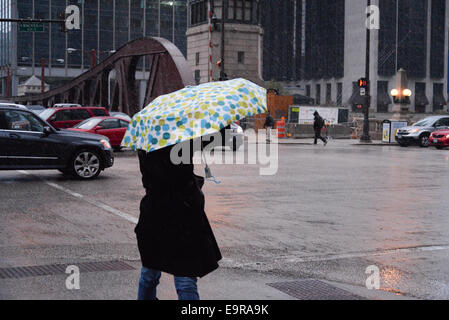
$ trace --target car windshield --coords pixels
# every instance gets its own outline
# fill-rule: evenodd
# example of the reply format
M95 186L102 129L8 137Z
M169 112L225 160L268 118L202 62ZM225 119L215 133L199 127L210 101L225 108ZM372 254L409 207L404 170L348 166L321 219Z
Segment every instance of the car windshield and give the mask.
M429 118L425 118L427 119L424 119L414 124L413 126L424 127L428 127L432 126L432 125L435 120L436 119Z
M44 120L46 120L52 115L55 110L56 109L47 109L43 111L39 114L39 118L40 117Z
M86 130L90 130L92 129L100 123L103 119L87 119L82 122L74 126L74 128L82 129Z

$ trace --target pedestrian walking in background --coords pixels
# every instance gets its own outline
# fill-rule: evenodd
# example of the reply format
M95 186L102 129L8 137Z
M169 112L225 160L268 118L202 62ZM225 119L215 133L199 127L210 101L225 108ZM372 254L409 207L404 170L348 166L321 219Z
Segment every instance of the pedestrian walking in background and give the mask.
M264 128L266 128L266 140L269 144L271 141L271 131L274 126L274 121L273 117L272 117L270 112L268 110L266 117L264 125Z
M321 117L317 111L315 111L314 114L314 125L313 123L315 134L314 143L316 146L318 139L322 140L325 146L327 145L327 139L322 137L321 134L322 128L324 127L325 123L324 119Z
M156 300L156 290L162 271L174 275L174 281L179 300L199 300L197 285L197 278L202 277L219 267L217 262L222 258L220 251L204 210L205 200L201 189L204 183L204 178L194 174L193 158L193 150L191 141L186 141L190 146L190 160L189 164L174 165L169 157L173 146L164 148L148 153L142 150L138 151L139 162L143 185L147 191L140 205L140 215L138 223L135 229L142 265L141 276L139 281L138 300Z

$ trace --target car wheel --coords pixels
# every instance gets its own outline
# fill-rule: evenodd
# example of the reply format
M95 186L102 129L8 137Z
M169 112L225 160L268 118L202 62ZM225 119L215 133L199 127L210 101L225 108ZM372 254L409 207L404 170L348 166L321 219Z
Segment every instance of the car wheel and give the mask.
M96 152L89 150L81 150L76 152L71 162L71 170L73 175L77 178L84 180L88 180L96 178L100 174L101 170L101 165L100 156Z
M429 134L422 134L419 139L419 142L420 146L424 148L429 146Z

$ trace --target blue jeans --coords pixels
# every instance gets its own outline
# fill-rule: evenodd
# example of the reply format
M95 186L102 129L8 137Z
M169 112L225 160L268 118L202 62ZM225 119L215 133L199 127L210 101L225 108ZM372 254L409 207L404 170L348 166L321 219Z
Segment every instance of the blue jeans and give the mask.
M139 281L138 296L138 300L156 300L156 288L159 283L161 275L160 271L150 269L142 267L141 271L141 275ZM178 296L178 300L199 300L199 296L197 286L197 278L183 277L178 277L174 276L174 281Z

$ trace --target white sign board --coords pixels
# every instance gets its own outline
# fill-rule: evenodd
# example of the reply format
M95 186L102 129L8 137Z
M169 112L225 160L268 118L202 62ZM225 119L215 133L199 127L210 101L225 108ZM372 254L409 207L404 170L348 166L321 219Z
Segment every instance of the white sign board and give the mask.
M324 120L325 120L326 124L338 124L338 120L339 108L330 108L311 106L293 106L299 109L299 124L314 124L314 112L317 111Z

